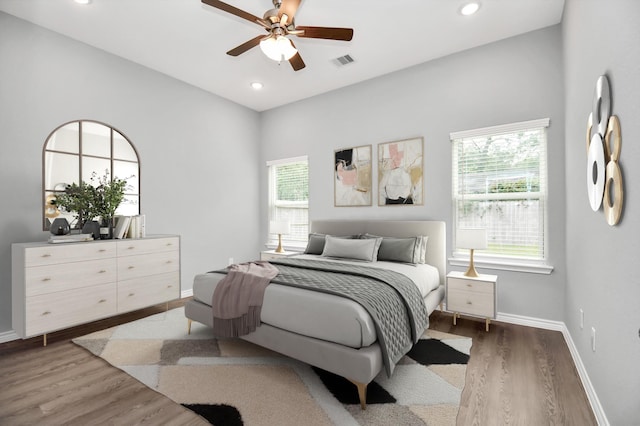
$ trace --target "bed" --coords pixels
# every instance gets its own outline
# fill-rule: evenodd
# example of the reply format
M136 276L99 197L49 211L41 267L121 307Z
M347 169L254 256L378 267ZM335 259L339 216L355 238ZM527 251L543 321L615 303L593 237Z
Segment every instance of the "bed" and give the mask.
M265 291L261 317L262 324L253 332L240 338L346 378L357 387L361 408L365 408L367 385L384 369L391 374L387 357L387 348L375 317L374 321L368 311L355 301L332 294L272 283ZM343 264L347 268L357 268L361 265L369 266L370 270L381 268L374 273L404 274L417 282L416 287L424 303L427 318L444 300L444 282L446 274L446 232L445 223L440 221L381 221L320 220L311 222L310 231L315 237L327 235L344 237L367 236L374 238L384 237L386 248L393 237L397 239L422 236L426 246L421 258L424 263L408 264L401 262L378 261L369 263L350 259L337 259L315 254L302 254L290 262L319 264L322 269L326 262ZM211 272L197 275L194 280L194 298L185 304L185 314L189 321L189 330L192 320L213 327L211 301L216 284L226 275ZM284 268L288 266L283 259L283 265L274 260L274 266ZM307 249L313 253L309 244Z

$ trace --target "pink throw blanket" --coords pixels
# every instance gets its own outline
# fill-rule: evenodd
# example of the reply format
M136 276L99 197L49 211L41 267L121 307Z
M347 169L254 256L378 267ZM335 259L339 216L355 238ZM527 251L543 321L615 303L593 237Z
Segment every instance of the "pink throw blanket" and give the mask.
M269 263L261 261L230 265L226 276L219 282L212 297L213 329L215 335L221 337L235 337L252 333L260 324L260 314L265 291L268 284L278 273L278 269Z

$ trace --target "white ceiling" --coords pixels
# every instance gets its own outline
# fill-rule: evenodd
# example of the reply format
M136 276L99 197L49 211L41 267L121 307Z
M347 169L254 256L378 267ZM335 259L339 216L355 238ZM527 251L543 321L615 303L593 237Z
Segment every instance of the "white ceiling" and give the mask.
M471 17L462 16L458 11L466 0L303 0L295 18L298 25L311 26L349 27L354 29L354 37L350 42L292 37L307 67L295 73L287 62L280 64L265 57L258 46L237 57L225 55L228 50L258 35L266 33L257 25L206 5L199 0L93 0L86 6L78 5L72 0L0 0L0 10L168 75L258 111L262 111L329 91L460 51L559 23L562 18L564 0L480 0L480 11ZM227 0L229 4L260 17L273 6L270 0ZM337 66L334 59L348 53L356 61L346 66ZM264 89L255 92L249 85L256 80L263 83Z

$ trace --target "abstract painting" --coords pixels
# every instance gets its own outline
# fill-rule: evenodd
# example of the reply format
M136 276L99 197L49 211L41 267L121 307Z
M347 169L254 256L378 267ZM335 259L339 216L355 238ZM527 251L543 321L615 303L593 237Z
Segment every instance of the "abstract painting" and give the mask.
M379 206L392 205L404 205L408 204L423 205L423 137L378 144L378 202Z
M351 148L339 149L334 152L334 202L336 207L351 206L372 206L372 145Z

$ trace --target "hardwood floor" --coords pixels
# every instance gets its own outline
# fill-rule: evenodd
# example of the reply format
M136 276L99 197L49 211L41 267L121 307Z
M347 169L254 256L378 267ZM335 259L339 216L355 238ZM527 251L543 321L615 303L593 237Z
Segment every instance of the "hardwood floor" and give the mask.
M436 312L430 317L430 328L440 331L473 338L470 361L467 368L466 380L457 420L457 425L576 425L585 426L597 424L564 338L560 332L496 322L491 324L490 331L486 333L484 321L463 317L458 319L456 327L452 325L452 314Z
M207 424L199 416L146 387L130 376L72 343L71 338L157 313L165 309L165 304L50 334L47 347L42 347L42 338L15 341L0 344L0 425L93 425L97 424L128 425L144 424L193 425ZM490 332L484 332L484 322L463 317L453 327L451 314L435 312L431 317L431 329L472 337L473 344L457 425L593 425L597 424L561 333L501 323L492 323ZM170 308L181 306L184 301L170 303Z

